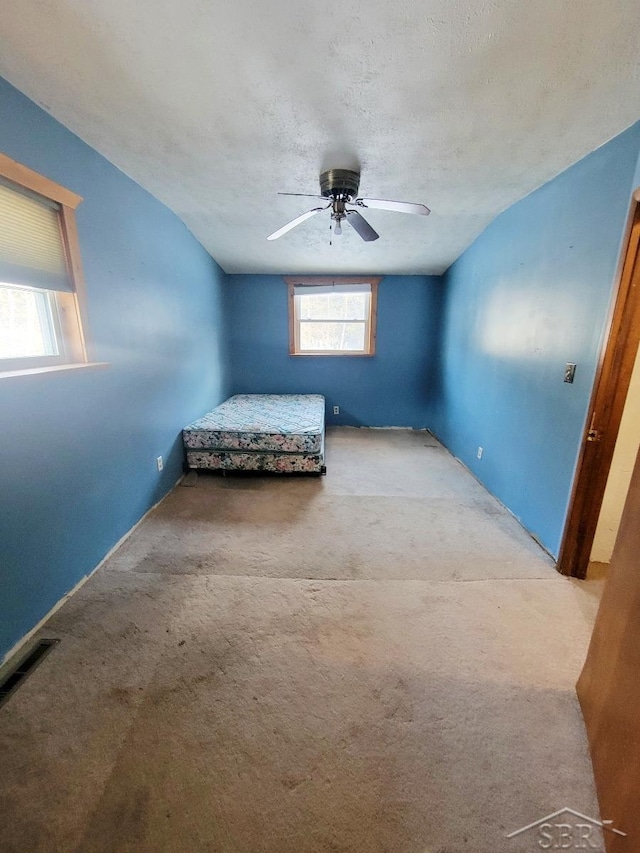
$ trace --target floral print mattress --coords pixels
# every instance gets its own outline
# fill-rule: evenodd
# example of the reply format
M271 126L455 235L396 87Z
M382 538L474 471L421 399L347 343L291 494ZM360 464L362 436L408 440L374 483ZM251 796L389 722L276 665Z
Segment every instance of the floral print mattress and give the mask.
M247 395L234 396L184 429L183 438L189 467L276 471L320 471L324 464L324 431L325 401L322 395Z

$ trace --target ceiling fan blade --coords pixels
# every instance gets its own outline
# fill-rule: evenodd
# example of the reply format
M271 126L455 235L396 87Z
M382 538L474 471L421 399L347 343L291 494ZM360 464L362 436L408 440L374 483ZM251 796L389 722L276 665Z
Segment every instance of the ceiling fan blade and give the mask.
M365 219L355 210L346 210L346 218L349 223L364 241L370 242L379 238L379 235Z
M277 195L290 196L303 197L314 198L325 199L325 196L315 194L293 193L283 192L278 192Z
M271 241L279 238L303 222L325 209L327 207L317 207L295 218L285 225L268 236L267 239Z
M431 212L429 208L422 204L404 202L388 200L361 198L358 198L354 203L361 207L422 215L427 215Z

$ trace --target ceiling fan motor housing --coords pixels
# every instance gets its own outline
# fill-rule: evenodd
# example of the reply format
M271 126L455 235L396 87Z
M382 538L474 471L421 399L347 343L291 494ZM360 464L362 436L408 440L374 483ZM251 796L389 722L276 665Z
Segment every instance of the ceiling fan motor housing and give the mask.
M327 198L348 200L356 197L358 192L360 175L355 171L343 169L332 169L324 172L320 176L320 188L322 196Z

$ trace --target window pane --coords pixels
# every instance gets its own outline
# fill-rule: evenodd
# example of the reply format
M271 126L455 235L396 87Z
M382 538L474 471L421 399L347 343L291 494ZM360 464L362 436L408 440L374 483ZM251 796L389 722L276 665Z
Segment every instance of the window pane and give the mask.
M363 293L341 293L337 292L328 294L303 294L299 296L299 313L300 319L331 320L365 320L366 316L369 294Z
M357 351L362 352L365 348L365 323L313 322L300 322L300 347L301 351L310 350L318 350Z
M58 355L59 351L56 342L49 298L47 291L22 288L0 283L0 358L19 358Z

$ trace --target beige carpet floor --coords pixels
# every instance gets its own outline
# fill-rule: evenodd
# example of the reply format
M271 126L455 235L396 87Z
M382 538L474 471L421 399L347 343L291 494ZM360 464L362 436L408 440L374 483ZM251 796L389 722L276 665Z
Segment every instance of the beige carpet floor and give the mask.
M195 487L177 487L110 560L48 623L41 635L61 637L61 643L0 710L0 850L21 853L44 851L219 851L223 853L383 853L521 853L540 849L531 832L509 841L506 834L564 806L597 816L590 761L574 686L585 655L601 584L566 580L516 522L428 433L337 429L328 435L328 475L323 478L241 478L200 475Z

